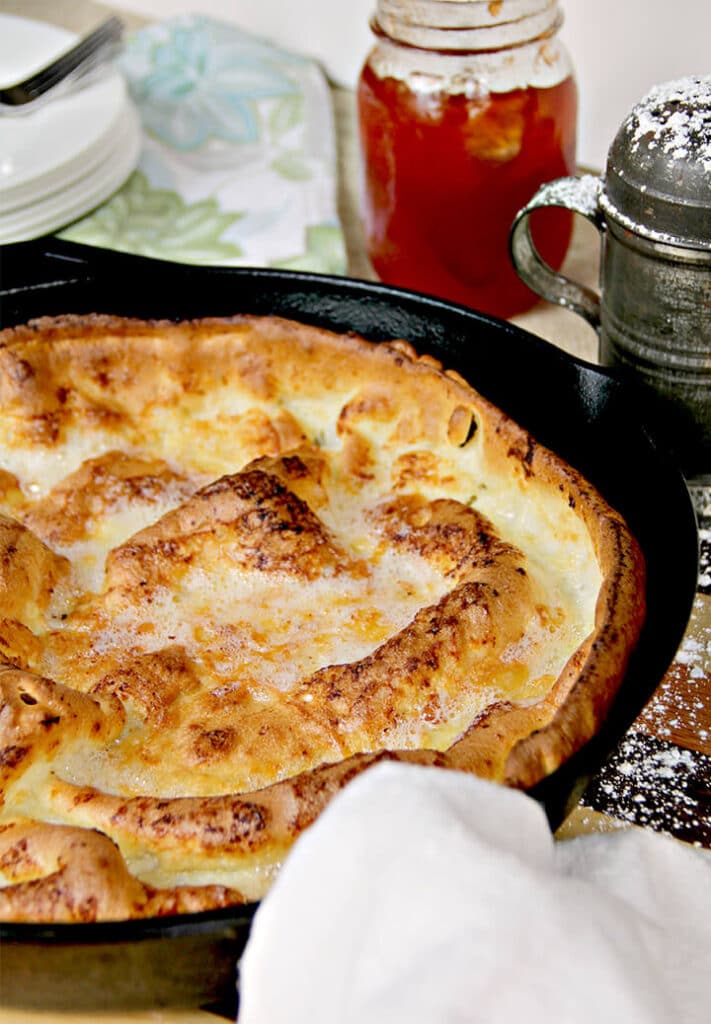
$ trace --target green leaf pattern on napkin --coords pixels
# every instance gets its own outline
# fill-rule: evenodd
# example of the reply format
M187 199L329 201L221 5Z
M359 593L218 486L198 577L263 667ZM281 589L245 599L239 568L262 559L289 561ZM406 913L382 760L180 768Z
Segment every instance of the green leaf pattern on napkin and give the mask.
M336 163L330 92L316 63L282 50L231 25L200 16L184 16L147 27L131 37L120 62L143 125L143 146L138 170L106 203L61 233L66 239L179 262L290 267L338 274L346 271L345 245L336 210Z
M269 130L273 139L276 140L304 122L304 103L303 94L284 96L274 107L269 117Z
M165 189L152 189L143 173L136 171L121 190L100 208L73 228L63 232L62 237L101 247L157 258L198 264L219 262L240 257L243 253L238 245L221 240L221 234L241 217L242 213L222 213L214 199L207 199L188 206L176 192Z
M305 181L312 177L312 173L311 169L300 151L296 150L292 151L285 151L273 160L271 166L277 173L287 180L296 181Z
M307 228L307 248L305 253L280 261L276 261L272 264L273 268L337 274L342 273L343 257L343 240L340 228L328 225L318 225Z

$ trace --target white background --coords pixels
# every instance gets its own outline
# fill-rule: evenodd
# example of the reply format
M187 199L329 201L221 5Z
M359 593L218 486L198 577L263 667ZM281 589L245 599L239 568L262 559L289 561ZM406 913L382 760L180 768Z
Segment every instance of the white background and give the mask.
M565 18L563 36L575 63L580 93L579 163L602 170L608 148L618 127L633 105L656 83L691 74L711 75L711 0L561 0ZM159 19L178 13L202 13L234 22L287 47L317 57L331 76L342 84L353 85L371 39L367 24L376 0L110 0L111 5Z

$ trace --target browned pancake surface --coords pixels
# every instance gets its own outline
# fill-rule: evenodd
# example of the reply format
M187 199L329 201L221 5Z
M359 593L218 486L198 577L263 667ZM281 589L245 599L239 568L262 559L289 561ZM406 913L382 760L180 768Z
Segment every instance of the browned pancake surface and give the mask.
M9 920L92 920L144 916L220 906L261 896L292 842L349 779L375 761L389 757L465 770L511 785L528 787L557 766L595 732L618 686L644 617L642 557L623 521L583 479L452 374L403 343L377 345L278 319L245 317L174 324L91 317L41 321L0 334L0 727L0 879L0 917Z

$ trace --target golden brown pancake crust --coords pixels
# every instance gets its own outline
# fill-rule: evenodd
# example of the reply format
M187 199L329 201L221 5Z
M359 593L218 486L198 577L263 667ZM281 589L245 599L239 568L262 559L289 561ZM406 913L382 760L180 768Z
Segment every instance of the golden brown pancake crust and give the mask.
M281 319L240 316L175 324L92 316L46 319L0 333L0 772L4 802L0 819L0 920L79 921L149 916L227 905L260 896L293 841L353 776L384 757L467 771L513 786L529 787L557 767L597 731L621 682L645 614L642 554L623 520L583 478L460 380L403 342L376 345Z

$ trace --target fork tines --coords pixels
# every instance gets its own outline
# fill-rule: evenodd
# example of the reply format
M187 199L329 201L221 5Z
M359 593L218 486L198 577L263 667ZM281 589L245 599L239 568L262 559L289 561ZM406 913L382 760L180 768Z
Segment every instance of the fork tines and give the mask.
M22 108L37 101L64 82L74 81L83 76L114 53L122 38L123 24L118 17L110 17L49 64L22 81L0 89L0 105L13 108Z

